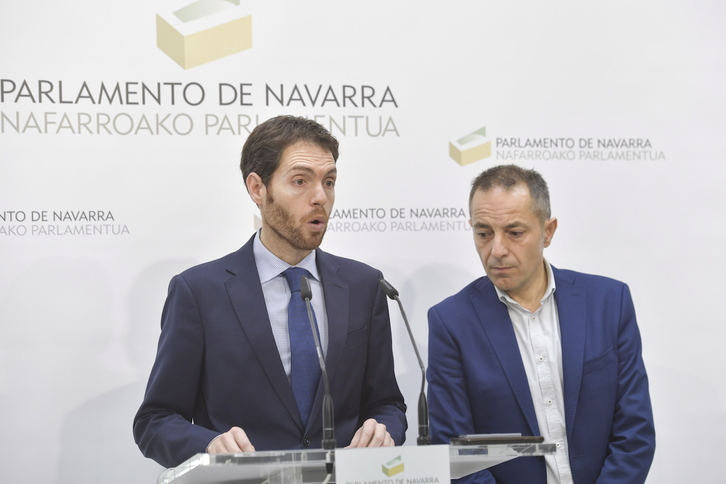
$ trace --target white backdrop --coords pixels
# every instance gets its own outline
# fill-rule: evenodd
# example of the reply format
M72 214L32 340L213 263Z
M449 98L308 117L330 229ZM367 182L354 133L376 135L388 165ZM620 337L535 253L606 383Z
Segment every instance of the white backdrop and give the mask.
M169 279L185 267L235 251L253 232L256 209L247 196L236 164L249 126L283 112L314 117L331 129L341 142L336 216L322 248L375 265L398 288L425 358L427 309L483 273L465 223L469 181L489 165L512 162L538 169L548 180L559 228L546 256L555 266L608 275L629 282L636 302L655 412L658 446L648 483L723 483L718 464L726 414L723 340L726 335L718 307L726 269L723 185L726 120L726 55L725 4L716 1L552 2L277 1L243 0L238 8L252 16L252 48L185 70L156 47L156 16L175 9L173 2L63 0L6 3L0 15L0 415L0 450L4 457L0 483L153 483L162 468L143 458L133 442L130 428L153 360L161 310ZM398 379L410 405L408 445L415 445L419 370L396 307L391 306ZM462 167L449 156L449 143L484 127L492 155ZM141 92L160 88L159 102ZM111 92L119 85L118 97L102 97L102 87ZM245 93L240 104L229 85Z

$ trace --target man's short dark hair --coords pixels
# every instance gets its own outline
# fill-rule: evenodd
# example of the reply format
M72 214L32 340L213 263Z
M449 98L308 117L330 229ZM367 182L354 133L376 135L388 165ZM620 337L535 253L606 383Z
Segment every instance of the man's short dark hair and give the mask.
M546 182L539 173L532 169L527 169L514 165L500 165L485 170L473 180L469 198L469 207L476 191L487 191L493 188L498 187L509 190L521 185L528 187L532 202L532 209L542 224L551 218L551 212L549 190Z
M339 145L337 139L330 134L323 126L312 120L305 118L285 115L272 118L258 125L249 136L243 147L241 157L240 168L245 181L250 173L256 173L261 179L263 184L267 185L278 166L283 151L288 147L300 141L307 142L329 151L337 163L339 153L338 149Z

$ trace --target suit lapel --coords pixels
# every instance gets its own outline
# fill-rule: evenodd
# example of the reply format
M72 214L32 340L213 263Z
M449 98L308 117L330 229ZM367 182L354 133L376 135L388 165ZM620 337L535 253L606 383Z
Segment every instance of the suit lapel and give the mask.
M483 278L477 285L477 289L482 292L471 297L472 303L477 313L480 322L498 359L515 397L533 435L540 434L525 371L516 338L506 306L499 299L492 283L488 278Z
M566 425L568 437L571 439L580 391L582 377L586 331L587 323L586 290L584 286L576 285L574 279L569 275L553 268L556 282L555 298L557 303L558 315L560 326L562 353L563 379Z
M318 250L316 256L317 264L323 288L328 324L328 343L325 359L329 380L332 380L342 358L348 331L349 305L349 284L339 273L339 267L326 252ZM321 383L313 408L319 408L322 402L323 388Z
M253 254L252 247L253 238L240 249L227 270L232 275L225 283L229 296L240 324L255 354L273 387L290 414L302 430L302 424L291 387L279 356L279 352L273 335Z

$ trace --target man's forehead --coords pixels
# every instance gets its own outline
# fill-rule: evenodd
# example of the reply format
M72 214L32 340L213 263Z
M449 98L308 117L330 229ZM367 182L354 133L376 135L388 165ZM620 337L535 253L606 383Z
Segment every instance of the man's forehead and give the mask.
M480 188L475 191L472 198L479 197L486 197L488 198L497 196L501 197L508 196L524 197L531 198L531 194L527 185L523 183L518 183L511 186L495 185L489 186L485 188Z
M327 172L337 172L336 163L332 155L328 149L319 146L315 144L298 142L285 148L281 156L276 172L283 171L291 171L295 170L312 171L314 167L321 166L325 167Z
M494 226L508 228L527 226L531 225L535 221L539 220L530 197L518 196L509 196L506 194L503 196L488 196L488 193L482 192L481 196L473 198L470 208L470 217L474 226L481 227Z
M298 140L285 146L281 153L281 159L285 158L294 152L306 152L324 154L330 157L331 161L335 162L332 152L328 148L313 141L305 140Z
M473 194L470 205L470 211L483 210L488 210L495 211L518 208L529 211L533 211L533 200L526 186L520 186L519 188L515 187L508 188L502 187L495 187L485 190L478 190Z

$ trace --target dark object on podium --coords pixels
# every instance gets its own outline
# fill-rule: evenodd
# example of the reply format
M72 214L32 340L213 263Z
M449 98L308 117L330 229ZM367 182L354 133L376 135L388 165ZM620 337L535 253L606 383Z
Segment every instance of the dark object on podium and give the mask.
M450 439L451 445L483 445L506 444L538 444L544 442L544 437L540 436L524 436L513 434L469 434L467 435L462 435L458 437Z

